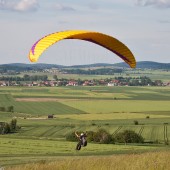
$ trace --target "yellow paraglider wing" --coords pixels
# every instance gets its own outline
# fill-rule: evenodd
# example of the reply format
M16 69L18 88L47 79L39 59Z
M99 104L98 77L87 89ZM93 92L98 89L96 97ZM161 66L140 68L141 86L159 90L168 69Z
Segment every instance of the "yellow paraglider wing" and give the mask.
M115 38L112 37L108 35L103 34L98 32L94 32L77 30L71 30L69 31L57 32L46 36L37 41L32 47L29 53L29 58L31 62L36 62L40 56L48 47L61 40L66 39L76 39L88 41L99 45L109 50L117 55L127 63L131 68L135 68L136 66L136 62L134 57L132 53L128 48L127 46L126 46L121 42Z

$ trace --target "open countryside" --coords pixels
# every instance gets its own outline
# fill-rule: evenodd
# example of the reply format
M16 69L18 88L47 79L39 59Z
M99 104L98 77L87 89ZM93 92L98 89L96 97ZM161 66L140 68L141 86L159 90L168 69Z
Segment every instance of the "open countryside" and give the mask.
M81 1L77 0L0 0L0 124L0 170L170 170L170 58L169 54L170 36L170 0L94 0Z
M106 155L117 154L140 153L150 151L157 151L161 152L170 149L165 143L170 137L170 109L169 105L170 101L170 87L119 87L95 86L83 87L77 86L75 87L1 87L0 94L0 107L8 108L10 106L14 106L14 112L1 111L1 122L9 122L13 117L17 117L17 122L21 129L16 133L4 135L0 136L1 140L0 144L1 150L0 155L1 157L0 166L7 166L17 164L40 161L46 159L52 161L61 159L64 156L71 156ZM143 136L145 143L144 145L132 144L123 145L117 144L103 144L89 143L87 148L82 148L82 152L77 152L75 149L76 143L66 141L65 139L67 135L75 131L96 131L101 128L106 129L110 134L114 135L125 130L132 130ZM48 115L53 115L53 118L48 118ZM137 125L134 124L135 119L139 124ZM22 155L25 156L21 159Z

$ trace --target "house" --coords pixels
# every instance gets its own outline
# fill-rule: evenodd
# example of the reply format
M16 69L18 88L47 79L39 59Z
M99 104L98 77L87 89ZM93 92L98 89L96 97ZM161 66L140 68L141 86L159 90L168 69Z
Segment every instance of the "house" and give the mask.
M168 82L166 83L162 84L165 86L170 86L170 82Z
M81 85L86 86L94 86L94 82L89 80L86 81Z
M108 85L109 86L116 86L120 85L120 81L118 80L113 80L109 82Z
M65 86L78 86L78 83L75 81L69 81L67 85Z
M4 81L0 81L0 86L9 86L7 85L9 84Z
M50 83L49 83L51 87L58 86L58 85L57 81L50 81Z
M115 84L110 82L106 85L109 86L115 86Z
M99 85L107 85L107 82L104 80L99 80Z

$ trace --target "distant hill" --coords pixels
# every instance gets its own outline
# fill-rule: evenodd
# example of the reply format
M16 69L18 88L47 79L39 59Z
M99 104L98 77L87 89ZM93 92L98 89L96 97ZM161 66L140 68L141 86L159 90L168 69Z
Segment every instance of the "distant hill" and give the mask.
M55 68L62 68L65 66L62 66L54 64L45 64L43 63L33 64L17 63L12 63L10 64L6 64L0 65L0 70L5 70L3 69L8 70L14 70L20 72L18 71L23 71L36 70L49 69L54 67Z
M147 69L170 69L170 63L161 63L149 61L139 61L141 62L137 62L137 64L136 68ZM120 63L114 64L114 66L126 68L130 67L124 62Z
M87 68L90 67L88 68L93 67L104 67L115 66L115 64L101 63L97 63L93 64L89 64L83 65L79 65L67 66L67 68Z
M108 66L123 68L129 68L129 65L124 62L120 63L112 64L103 63L99 63L84 65L65 66L61 65L51 64L37 63L39 64L30 64L18 63L4 64L0 65L0 70L8 70L23 71L34 70L38 70L54 68L82 68L99 67L110 67ZM135 68L148 69L170 69L170 63L161 63L149 61L139 61L141 62L137 62L137 67Z
M136 68L147 69L170 69L170 63L161 63L149 61L139 61L141 62L137 62L137 64ZM100 63L85 65L79 65L71 66L69 67L77 68L81 68L96 67L110 67L108 66L123 68L130 68L128 64L124 62L120 62L122 63L110 64L104 63Z

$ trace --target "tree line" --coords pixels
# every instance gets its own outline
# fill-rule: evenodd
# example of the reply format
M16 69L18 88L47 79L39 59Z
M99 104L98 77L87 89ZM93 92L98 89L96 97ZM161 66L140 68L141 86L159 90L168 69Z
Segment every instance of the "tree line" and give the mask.
M48 76L46 75L29 75L25 74L23 77L15 76L4 76L0 77L0 81L18 81L16 82L21 81L47 81L48 80Z
M86 70L80 69L63 69L60 71L68 74L78 74L93 75L114 75L114 73L121 73L123 72L122 69L114 68L116 69L106 68L103 68L99 69L93 69L95 70L90 69Z
M158 83L162 84L162 81L158 80L160 81L152 81L149 77L143 76L144 77L140 76L142 77L115 77L115 80L117 80L122 83L127 84L129 86L143 86L152 85L150 86L158 85Z
M0 111L5 112L5 111L10 112L14 112L14 106L10 106L6 107L2 106L0 107Z
M122 132L116 133L118 134L113 135L106 131L105 129L101 128L102 129L98 129L96 132L92 131L88 131L87 134L87 141L90 142L105 144L109 144L122 143L144 143L144 138L142 136L131 130L125 130ZM77 141L77 137L76 139L74 132L72 132L66 136L66 140L69 141Z

